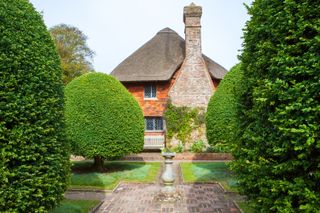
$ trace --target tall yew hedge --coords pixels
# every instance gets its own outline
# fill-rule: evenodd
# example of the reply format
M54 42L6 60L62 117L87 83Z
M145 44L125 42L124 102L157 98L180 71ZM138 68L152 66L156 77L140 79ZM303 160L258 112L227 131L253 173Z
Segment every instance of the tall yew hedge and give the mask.
M240 96L242 91L243 81L243 73L241 69L241 64L238 64L231 69L224 78L221 82L217 90L210 100L206 114L206 134L208 141L210 145L224 148L226 150L231 150L234 143L237 138L237 135L239 131L239 121L238 116Z
M142 151L144 140L144 120L142 110L135 99L120 82L113 77L109 75L101 73L89 73L81 76L71 81L66 87L66 117L68 137L72 144L74 154L83 156L87 158L94 158L95 162L95 166L97 170L103 171L103 159L109 160L121 158L125 155Z
M0 212L43 212L55 206L63 197L69 175L69 158L65 141L63 117L63 90L59 58L57 54L52 40L41 17L27 0L0 0Z
M319 1L307 0L256 0L248 10L252 20L247 22L244 32L244 48L241 56L242 66L246 82L242 99L243 111L241 115L242 135L237 142L237 147L234 151L235 161L234 168L238 175L241 188L258 206L259 212L320 212L320 124L320 11Z

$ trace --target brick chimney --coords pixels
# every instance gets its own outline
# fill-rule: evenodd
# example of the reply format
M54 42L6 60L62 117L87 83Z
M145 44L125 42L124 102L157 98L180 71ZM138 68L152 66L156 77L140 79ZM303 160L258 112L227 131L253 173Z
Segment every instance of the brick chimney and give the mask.
M183 18L185 25L185 58L183 63L178 73L177 79L171 88L169 94L172 104L178 106L201 107L206 107L214 91L214 86L206 65L202 56L201 43L201 22L202 8L192 3L188 6L184 7L184 11Z
M186 52L186 59L188 59L196 57L202 57L201 42L201 25L200 20L201 22L202 8L199 6L197 6L193 3L190 4L192 5L184 7L183 22L184 20L185 26L185 36L186 48L185 46Z

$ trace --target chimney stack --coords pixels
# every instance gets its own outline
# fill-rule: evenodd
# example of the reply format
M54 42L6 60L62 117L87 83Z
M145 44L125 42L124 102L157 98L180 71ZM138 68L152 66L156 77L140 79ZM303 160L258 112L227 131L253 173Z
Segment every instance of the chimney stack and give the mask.
M202 13L202 7L198 6L197 6L193 3L192 2L189 6L185 6L184 9L183 20L185 24L185 32L186 52L186 58L201 57L202 57L201 42L201 25L200 21Z
M201 26L200 21L202 13L202 8L192 3L188 6L184 7L183 15L183 19L185 24L185 58L182 64L180 69L177 74L177 78L173 85L170 89L169 96L171 101L173 105L179 106L196 107L202 107L207 108L208 103L214 91L214 86L206 64L202 56L201 43Z

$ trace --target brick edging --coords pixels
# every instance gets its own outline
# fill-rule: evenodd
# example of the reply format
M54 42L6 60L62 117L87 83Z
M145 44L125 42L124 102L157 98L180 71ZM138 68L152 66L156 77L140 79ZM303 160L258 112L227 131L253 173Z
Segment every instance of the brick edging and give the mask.
M233 160L233 156L229 153L177 153L175 158L173 159L176 160Z
M223 161L227 160L228 161L233 160L233 156L229 153L192 153L187 152L183 153L176 153L176 155L173 160L178 160L178 161L182 160L193 161L202 161L200 160L207 161ZM131 161L163 161L163 156L162 158L161 153L141 153L137 154L133 154L126 156L120 160Z

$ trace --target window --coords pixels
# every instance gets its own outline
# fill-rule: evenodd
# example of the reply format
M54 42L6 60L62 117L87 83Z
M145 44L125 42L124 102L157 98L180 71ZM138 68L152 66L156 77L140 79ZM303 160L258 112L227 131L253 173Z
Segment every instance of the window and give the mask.
M144 88L144 97L145 99L156 98L156 86L154 85L146 85Z
M162 117L145 117L145 130L150 131L162 131L163 129L163 121Z

